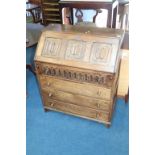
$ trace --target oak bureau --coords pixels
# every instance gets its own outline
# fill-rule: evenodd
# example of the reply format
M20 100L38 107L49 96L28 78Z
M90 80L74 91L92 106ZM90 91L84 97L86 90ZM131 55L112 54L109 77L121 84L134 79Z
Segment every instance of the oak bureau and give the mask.
M111 125L111 120L116 99L116 95L117 91L118 83L120 60L120 47L124 34L123 30L118 30L114 29L86 27L82 26L61 25L55 24L57 25L50 25L47 29L43 31L38 44L35 56L35 66L44 108L46 110L53 110L89 119L103 123L107 126Z

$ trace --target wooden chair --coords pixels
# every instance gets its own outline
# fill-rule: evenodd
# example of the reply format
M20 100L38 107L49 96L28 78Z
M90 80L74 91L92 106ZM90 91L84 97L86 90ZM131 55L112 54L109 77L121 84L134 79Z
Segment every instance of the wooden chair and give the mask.
M34 64L34 60L33 62L34 57L37 44L42 31L44 28L44 26L39 24L38 22L38 24L34 23L27 23L26 26L26 69L29 69L35 76Z
M102 13L102 10L101 9L97 9L95 10L96 12L94 16L93 17L92 22L84 21L83 20L83 13L81 9L76 9L75 16L77 18L77 22L76 25L85 26L89 26L96 27L96 18L99 13Z
M26 4L26 16L27 22L40 23L41 23L42 19L41 18L41 6L39 5L28 2Z
M103 0L97 1L89 0L85 1L81 0L61 0L59 1L60 13L62 13L62 9L65 8L70 8L71 20L71 24L74 24L74 13L73 9L80 9L89 10L106 9L108 11L107 26L109 28L116 28L116 20L118 9L118 0L113 0L109 1Z

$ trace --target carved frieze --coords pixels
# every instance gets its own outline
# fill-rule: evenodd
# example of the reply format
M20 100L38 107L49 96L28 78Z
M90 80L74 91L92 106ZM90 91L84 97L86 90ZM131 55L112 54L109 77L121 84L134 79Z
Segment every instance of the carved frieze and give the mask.
M40 75L41 74L45 75L59 78L69 80L80 82L95 83L93 84L108 86L108 87L112 85L113 80L114 80L112 75L103 73L97 73L81 71L74 70L67 68L54 65L50 66L46 65L43 66L39 64L35 67L39 70L37 71Z

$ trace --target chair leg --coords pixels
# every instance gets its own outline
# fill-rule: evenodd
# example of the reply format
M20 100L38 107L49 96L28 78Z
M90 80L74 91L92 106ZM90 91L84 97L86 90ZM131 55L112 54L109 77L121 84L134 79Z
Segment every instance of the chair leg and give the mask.
M27 64L26 67L26 69L29 69L35 76L36 74L31 65L29 64Z
M128 88L128 92L125 96L125 103L128 103L129 101L129 90Z

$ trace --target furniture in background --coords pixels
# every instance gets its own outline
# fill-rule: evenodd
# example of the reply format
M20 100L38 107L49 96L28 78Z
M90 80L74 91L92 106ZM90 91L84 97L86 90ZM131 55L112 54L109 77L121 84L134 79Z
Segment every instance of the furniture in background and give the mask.
M129 95L129 50L127 49L121 49L121 64L120 68L119 81L117 96L120 98L123 98L124 99L126 103L128 103Z
M120 22L119 28L123 29L127 31L129 30L129 1L127 0L119 0L119 8L118 12L119 18L119 24Z
M44 28L44 26L39 24L38 22L38 24L34 23L26 23L26 68L30 70L31 72L35 74L34 61L34 56L37 44L42 31Z
M120 76L119 80L118 95L119 97L123 97L124 98L126 103L130 102L129 101L129 1L127 0L119 0L119 9L118 13L120 17L119 16L120 24L119 28L125 30L125 34L123 43L121 48L122 56L121 61Z
M83 1L77 0L60 0L59 2L60 10L60 14L62 14L62 9L68 7L66 8L70 8L71 12L71 22L72 20L71 24L75 23L74 22L73 13L73 8L77 9L81 11L81 9L93 9L95 10L104 9L108 10L108 14L107 27L111 28L115 28L116 26L116 20L118 9L118 1L116 0L110 0L112 1L105 0L101 0L103 1L99 0L94 1L88 0ZM96 11L97 13L99 12L97 11Z
M93 18L92 22L84 21L83 22L83 18L81 17L83 17L83 13L81 9L76 9L75 16L77 19L77 23L74 25L87 26L97 27L96 22L96 18L99 13L102 13L102 10L100 9L95 10L96 12L96 13L93 17Z
M26 47L26 69L30 70L34 75L36 75L35 71L34 67L35 69L34 64L34 57L36 49L36 43L35 45L28 47Z
M125 30L124 40L123 41L121 49L123 50L121 50L122 54L121 65L120 73L121 71L120 76L119 85L121 86L118 88L122 90L118 91L119 94L117 95L123 96L125 100L126 103L128 103L129 99L129 31L127 30Z
M42 99L45 110L54 110L63 112L92 120L99 122L104 123L108 126L110 125L117 95L118 81L120 65L120 45L123 39L124 31L120 30L99 28L94 27L82 26L74 25L76 26L66 25L57 25L53 24L44 30L39 41L38 46L35 57L35 63L37 78L39 82Z
M124 30L125 32L124 38L123 41L121 48L122 49L130 50L129 49L129 31L128 30Z
M59 5L58 1L60 0L51 0L53 1L49 0L42 0L41 3L42 7L43 23L44 25L48 25L50 23L62 23L62 20L61 15L59 9Z
M31 2L29 3L40 5L41 4L41 0L28 0L28 2Z
M27 18L31 18L32 16L32 22L35 23L40 23L42 21L41 18L41 6L36 4L34 4L27 2L26 5L26 16Z

